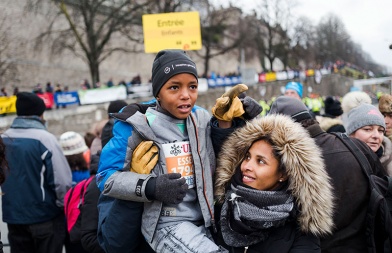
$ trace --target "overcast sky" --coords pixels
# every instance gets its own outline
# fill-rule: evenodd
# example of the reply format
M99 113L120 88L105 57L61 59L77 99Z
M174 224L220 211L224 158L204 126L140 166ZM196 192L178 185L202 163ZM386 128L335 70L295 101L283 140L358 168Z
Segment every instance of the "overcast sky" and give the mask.
M392 0L329 0L325 1L313 0L297 0L299 4L295 9L295 13L306 16L318 24L320 18L329 13L333 13L341 19L353 41L361 45L363 50L370 54L374 61L377 63L387 66L392 73L392 50L388 48L392 43Z
M292 12L295 17L304 16L308 17L316 26L321 18L325 16L329 13L333 13L341 19L345 26L346 30L349 34L354 42L360 44L363 50L369 54L376 63L387 66L390 72L392 72L392 50L388 48L392 43L392 0L296 0L297 5ZM255 0L235 0L234 3L240 3L241 8L248 8L252 9L259 1ZM228 2L227 0L213 0L223 4Z

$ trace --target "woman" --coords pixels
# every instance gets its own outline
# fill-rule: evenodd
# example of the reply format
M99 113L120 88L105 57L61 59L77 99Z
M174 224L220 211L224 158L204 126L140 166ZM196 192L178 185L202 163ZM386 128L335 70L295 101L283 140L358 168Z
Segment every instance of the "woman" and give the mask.
M320 243L318 237L331 232L332 225L332 211L333 207L330 180L324 168L321 152L313 140L307 134L306 130L286 116L280 115L269 115L262 118L249 122L243 127L233 133L223 145L218 158L218 165L216 173L215 194L217 202L216 215L220 214L220 232L217 241L232 252L320 252Z
M359 106L354 108L348 113L347 122L347 135L358 139L364 142L376 153L379 158L382 165L388 175L391 176L392 174L392 143L385 135L386 126L384 118L380 111L374 106L370 104L360 104Z

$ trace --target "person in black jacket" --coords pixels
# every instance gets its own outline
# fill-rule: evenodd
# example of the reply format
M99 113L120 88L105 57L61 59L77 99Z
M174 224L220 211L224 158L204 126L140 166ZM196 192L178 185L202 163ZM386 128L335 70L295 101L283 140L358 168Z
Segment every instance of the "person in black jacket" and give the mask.
M332 179L333 191L335 197L334 206L334 227L331 235L321 238L321 248L323 253L360 253L367 252L366 223L366 216L370 195L368 179L362 171L361 166L349 149L335 135L327 133L321 129L317 121L311 118L305 105L299 101L291 98L282 96L276 99L271 108L270 113L276 113L288 115L303 126L315 140L317 144L322 150L327 172ZM357 145L367 158L376 175L381 176L385 174L378 158L372 150L364 143L352 137L353 142Z
M127 106L127 103L123 100L116 100L109 103L108 112L109 119L107 123L104 126L102 130L101 137L102 148L104 147L111 138L113 136L112 131L114 123L114 119L110 117L110 114L113 113L118 113L123 107Z
M82 246L87 252L92 253L104 253L104 250L100 246L97 240L98 220L98 208L97 210L98 199L100 195L100 192L97 186L95 176L94 176L87 188L84 198L84 203L81 209L81 242ZM99 157L100 151L95 155L91 156L90 173L92 176L96 174L99 162Z

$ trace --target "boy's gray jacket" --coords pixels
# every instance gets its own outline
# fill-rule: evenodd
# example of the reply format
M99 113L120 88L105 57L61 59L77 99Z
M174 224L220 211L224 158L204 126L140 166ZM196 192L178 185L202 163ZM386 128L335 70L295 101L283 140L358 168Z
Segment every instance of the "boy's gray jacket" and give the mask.
M269 115L259 119L253 120L232 134L222 146L222 150L218 158L217 164L215 188L215 194L219 202L223 202L226 188L230 183L232 177L244 158L251 144L259 139L263 136L269 135L281 155L288 176L289 188L296 201L299 211L297 217L299 226L303 232L319 235L330 233L333 226L333 206L332 187L330 183L330 179L325 169L321 151L305 129L298 123L293 122L288 116L280 115Z
M138 112L123 122L117 121L114 127L114 131L128 131L127 149L120 152L125 154L121 162L116 154L124 147L117 146L116 134L104 148L101 157L97 178L97 182L104 195L131 201L144 202L144 208L142 224L142 231L147 241L151 241L155 232L162 207L162 202L158 201L151 201L146 198L145 191L146 184L149 178L161 175L167 173L166 163L164 152L159 152L159 159L157 164L150 174L138 174L129 171L133 152L142 140L151 140L162 150L161 144L156 142L156 138L150 127L144 114ZM206 227L209 227L214 218L213 213L213 188L212 177L215 170L215 156L210 137L210 126L209 124L210 116L206 110L196 106L192 111L191 115L186 119L186 123L193 159L196 184L196 190L204 221ZM168 130L162 129L163 132Z

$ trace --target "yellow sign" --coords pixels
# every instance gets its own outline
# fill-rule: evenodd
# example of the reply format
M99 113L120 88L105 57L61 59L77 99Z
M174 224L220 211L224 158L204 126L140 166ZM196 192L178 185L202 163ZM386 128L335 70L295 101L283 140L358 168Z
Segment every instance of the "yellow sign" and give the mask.
M177 13L149 14L143 15L143 22L144 44L146 53L155 53L161 50L166 49L198 50L202 48L199 12L179 12Z
M0 114L15 113L16 113L16 96L12 96L8 97L0 97Z

